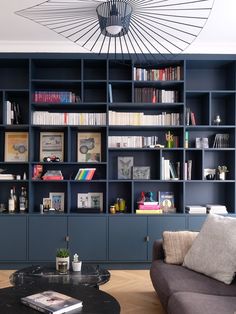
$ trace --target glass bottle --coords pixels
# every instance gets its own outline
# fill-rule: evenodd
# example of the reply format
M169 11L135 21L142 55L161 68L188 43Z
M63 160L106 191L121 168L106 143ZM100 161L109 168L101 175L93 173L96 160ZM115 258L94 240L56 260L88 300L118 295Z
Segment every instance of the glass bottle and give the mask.
M19 199L19 208L21 212L25 211L26 209L26 202L25 195L25 191L24 187L21 187L21 193Z
M15 186L13 186L13 194L14 202L15 206L14 204L15 211L18 207L17 208L18 203L17 205L18 202L16 192Z
M10 194L8 202L8 208L9 212L15 212L15 202L14 198L13 189L10 189Z

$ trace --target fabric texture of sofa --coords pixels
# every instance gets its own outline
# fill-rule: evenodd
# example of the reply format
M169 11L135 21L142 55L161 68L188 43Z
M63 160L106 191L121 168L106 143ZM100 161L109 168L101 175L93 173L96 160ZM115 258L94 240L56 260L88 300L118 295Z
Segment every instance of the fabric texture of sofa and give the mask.
M153 259L150 271L151 280L163 306L166 310L168 314L236 314L236 279L229 285L199 273L186 268L185 266L168 264L164 262L164 252L162 244L162 240L155 240L153 247Z

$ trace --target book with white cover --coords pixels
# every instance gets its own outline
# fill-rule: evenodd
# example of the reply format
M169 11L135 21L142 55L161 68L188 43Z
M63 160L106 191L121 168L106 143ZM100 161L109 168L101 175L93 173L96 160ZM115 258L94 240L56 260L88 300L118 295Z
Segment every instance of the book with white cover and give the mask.
M55 291L46 291L39 293L35 294L25 297L21 298L21 302L24 304L41 312L51 314L60 314L69 312L78 308L82 307L82 301L63 294L59 293Z

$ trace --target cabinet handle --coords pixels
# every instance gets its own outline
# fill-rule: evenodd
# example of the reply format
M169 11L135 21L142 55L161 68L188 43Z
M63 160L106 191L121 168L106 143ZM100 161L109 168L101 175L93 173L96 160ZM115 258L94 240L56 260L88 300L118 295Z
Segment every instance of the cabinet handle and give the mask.
M146 236L145 238L145 242L149 242L150 239L149 236Z
M65 239L66 242L69 242L69 236L66 236Z

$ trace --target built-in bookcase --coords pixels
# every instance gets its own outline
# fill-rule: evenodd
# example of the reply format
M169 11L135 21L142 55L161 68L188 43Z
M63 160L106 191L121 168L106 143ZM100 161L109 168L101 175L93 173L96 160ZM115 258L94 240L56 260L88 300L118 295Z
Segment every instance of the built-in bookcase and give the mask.
M18 180L1 180L0 203L7 204L11 186L15 186L18 195L22 186L27 189L29 200L28 212L24 214L16 213L12 215L4 213L0 217L23 217L33 226L37 225L36 216L40 225L50 227L50 219L61 221L68 227L63 232L66 236L71 233L70 224L74 217L87 228L94 227L94 219L98 221L99 228L93 230L93 235L99 239L104 255L98 259L108 262L116 262L111 257L115 249L122 251L114 237L119 238L120 223L125 219L130 227L125 231L127 236L134 241L139 232L137 226L144 229L145 235L161 236L160 230L153 234L154 222L161 225L164 220L168 229L198 229L206 216L191 216L185 213L186 205L203 205L212 203L225 205L230 214L235 214L235 119L236 84L235 73L236 59L232 56L183 56L170 61L161 58L156 64L138 63L127 58L123 60L107 60L105 55L98 58L91 55L27 54L12 55L4 54L0 58L0 167L17 176ZM159 191L168 191L173 193L177 214L149 215L136 215L137 202L143 192L152 191L155 201ZM28 160L23 161L5 161L5 132L27 132L29 140L28 147ZM63 134L63 159L58 162L40 162L40 134L43 132ZM101 156L98 162L78 161L78 133L101 133ZM100 212L78 212L78 193L99 193L103 195ZM121 156L132 158L133 167L144 167L150 170L149 176L144 178L134 178L132 168L129 177L120 179L118 160ZM64 213L40 214L40 205L51 193L64 193ZM33 171L36 165L43 165L43 172L61 170L64 180L33 180ZM228 169L225 180L207 180L205 176L206 169L219 167L225 165ZM24 260L35 260L31 250L37 242L34 227L29 227L27 234L29 245ZM92 180L74 180L80 168L97 168ZM8 114L9 104L18 103L20 114L18 123L10 124ZM110 212L110 206L115 204L118 199L124 199L126 203L126 210L113 216ZM168 160L172 167L176 167L176 178L164 176L163 160ZM84 239L84 243L76 242L85 260L93 260L91 253L86 252L90 242ZM215 145L216 134L227 134L229 138L227 144L223 146ZM151 243L144 243L148 248L147 256L141 256L135 260L142 262L150 260ZM75 247L75 242L70 243L67 238L66 242L54 241L51 247L62 245ZM208 138L208 147L197 147L196 139ZM168 148L166 136L169 132L174 138L174 145ZM51 260L51 255L42 254L42 261ZM191 165L191 172L186 176L186 166ZM221 120L219 126L215 121L217 114ZM128 258L125 250L123 261L133 260ZM117 229L109 229L110 223L113 228L117 222ZM133 144L138 137L141 144Z

